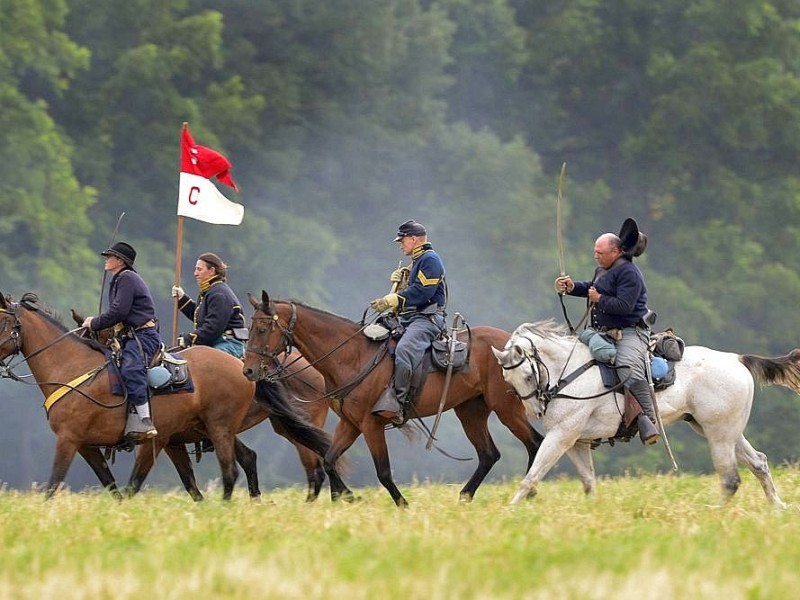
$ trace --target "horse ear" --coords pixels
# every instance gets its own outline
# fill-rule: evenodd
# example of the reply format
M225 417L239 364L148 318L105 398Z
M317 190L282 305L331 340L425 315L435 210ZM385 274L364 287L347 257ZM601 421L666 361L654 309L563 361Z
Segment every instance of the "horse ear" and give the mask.
M267 307L268 307L270 303L270 299L268 293L264 290L262 288L262 301L266 308Z
M85 321L84 317L79 314L81 313L77 313L75 309L70 309L71 315L74 321L77 325L81 325Z
M494 355L497 360L501 365L503 364L503 360L505 357L507 353L507 351L503 350L499 350L497 349L493 346L491 346L491 349Z
M252 294L248 292L247 294L249 302L255 308L253 309L258 309L259 305L258 301L255 298Z
M8 308L6 299L5 295L1 292L0 293L0 308L4 309Z

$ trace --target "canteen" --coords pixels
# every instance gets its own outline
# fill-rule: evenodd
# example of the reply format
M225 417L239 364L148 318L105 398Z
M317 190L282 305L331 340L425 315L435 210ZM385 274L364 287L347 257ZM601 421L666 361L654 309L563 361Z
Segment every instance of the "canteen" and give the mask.
M669 366L667 361L663 357L657 356L653 356L651 359L651 373L652 379L657 380L662 379L667 376L669 370Z
M169 383L171 376L170 371L163 366L159 365L148 369L147 377L149 386L153 388L157 389Z

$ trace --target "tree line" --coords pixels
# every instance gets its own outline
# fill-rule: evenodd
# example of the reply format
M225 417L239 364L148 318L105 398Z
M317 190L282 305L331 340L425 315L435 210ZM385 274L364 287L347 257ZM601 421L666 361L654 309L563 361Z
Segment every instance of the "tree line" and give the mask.
M687 342L738 352L783 354L797 345L794 304L800 285L794 259L800 245L800 183L796 174L800 144L800 7L795 2L740 0L717 4L693 0L532 1L528 0L226 0L107 0L0 0L0 289L17 296L32 290L57 309L96 313L103 267L99 258L122 211L121 237L138 248L137 266L157 296L163 332L168 331L174 261L180 125L187 120L198 143L220 150L231 160L246 218L239 228L187 222L183 245L185 289L192 289L191 266L197 253L213 249L231 265L231 284L241 297L266 289L274 296L292 297L359 319L369 299L386 292L388 275L401 257L391 242L397 224L412 217L424 222L447 267L450 312L460 311L470 323L513 329L519 322L562 316L551 283L558 270L555 201L558 173L566 161L563 237L567 272L579 278L591 275L593 238L634 216L651 243L640 260L660 326L672 326ZM758 393L752 422L754 443L776 458L794 460L799 446L787 429L800 415L792 394L766 390ZM652 462L651 453L614 451L597 460L601 468ZM702 468L710 463L705 455L689 462ZM568 307L578 317L584 307L574 300Z

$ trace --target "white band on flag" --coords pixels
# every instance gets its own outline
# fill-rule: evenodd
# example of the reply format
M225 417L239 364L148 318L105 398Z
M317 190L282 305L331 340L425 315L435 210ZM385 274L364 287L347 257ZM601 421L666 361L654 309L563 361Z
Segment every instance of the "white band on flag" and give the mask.
M198 220L214 224L238 225L242 222L244 213L244 206L231 201L220 192L212 181L201 176L180 172L179 197L177 214Z

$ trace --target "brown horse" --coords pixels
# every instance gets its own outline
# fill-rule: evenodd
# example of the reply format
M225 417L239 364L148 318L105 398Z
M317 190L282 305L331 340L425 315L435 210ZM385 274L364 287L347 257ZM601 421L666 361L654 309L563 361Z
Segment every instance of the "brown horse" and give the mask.
M328 403L324 395L324 379L317 371L309 367L307 361L295 351L291 357L302 371L297 377L287 381L286 386L290 400L303 410L308 420L315 426L321 429L324 427L328 413ZM292 437L280 421L270 420L273 429L291 442L295 446L306 474L308 485L306 502L315 501L319 495L325 476L321 458L318 454L301 444L293 441ZM203 499L195 478L191 462L185 443L170 442L164 449L174 466L189 495L197 502ZM235 458L245 473L250 496L254 499L261 498L256 465L257 454L236 436L234 443ZM245 431L267 419L270 415L268 408L262 403L254 399L242 424L240 432ZM92 333L101 345L107 345L111 334L110 329ZM183 433L184 439L190 439L189 443L199 443L202 439L196 431ZM70 312L75 323L79 326L84 322L84 316L73 309ZM88 332L81 334L86 337Z
M22 354L46 399L59 390L63 395L49 407L48 421L57 438L52 472L47 488L47 497L52 496L63 481L76 452L82 455L105 487L115 491L114 479L99 448L117 446L122 443L126 408L120 397L111 394L107 362L100 346L69 331L47 310L40 307L36 295L26 293L19 303L13 303L0 293L0 361L14 354ZM266 405L271 419L280 421L293 438L322 455L329 449L330 436L307 422L276 388L255 385L241 376L241 361L210 347L194 347L184 351L192 376L195 391L155 396L151 402L154 421L159 431L148 450L137 453L128 489L134 494L140 488L158 453L168 445L181 444L208 437L214 445L222 473L224 499L230 499L238 473L234 460L234 439L250 410L254 396ZM86 374L94 374L80 384L76 380ZM191 467L184 447L185 462Z
M381 344L370 340L360 333L362 326L345 318L292 301L272 301L263 290L261 302L248 295L255 312L252 318L243 373L253 381L268 376L266 362L272 370L282 367L279 357L289 346L295 346L325 378L326 386L334 400L332 404L340 419L331 447L325 457L324 466L329 475L338 458L363 434L373 458L378 478L398 506L406 506L407 502L393 481L385 435L387 420L371 414L371 409L392 376L393 363L384 355L372 370L367 367L372 360L380 356ZM528 421L523 403L506 383L491 351L492 346L504 345L510 335L504 331L486 326L472 328L470 357L467 366L453 375L444 410L453 408L478 456L478 466L460 493L460 500L469 501L500 455L488 429L488 418L491 412L523 443L528 453L529 469L543 438ZM422 417L436 414L442 394L445 377L444 373L431 373L413 409ZM334 498L334 480L331 476L332 493Z

